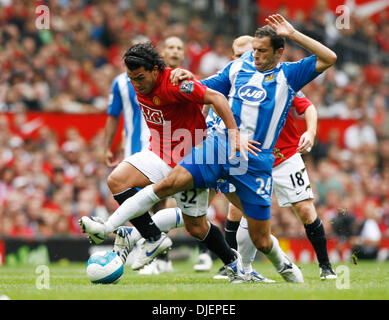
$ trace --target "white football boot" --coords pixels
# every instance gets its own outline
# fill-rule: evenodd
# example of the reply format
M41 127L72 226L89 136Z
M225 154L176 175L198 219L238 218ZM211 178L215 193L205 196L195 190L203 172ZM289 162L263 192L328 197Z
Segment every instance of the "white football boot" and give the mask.
M143 275L156 275L160 274L156 260L154 259L152 262L147 265L146 265L138 271L138 274Z
M95 244L99 244L103 242L109 235L109 232L106 231L106 227L102 218L98 217L92 217L90 218L86 216L83 216L79 221L79 225L80 225L83 233L88 233L90 241Z
M229 264L225 265L225 269L230 282L231 283L240 283L247 282L246 276L244 271L242 259L240 255L236 250L232 249L234 252L236 256L236 260Z
M145 241L141 247L140 252L131 266L133 270L139 270L144 266L148 264L160 253L168 249L172 246L172 241L166 234L162 232L159 240L153 241Z
M117 229L116 234L113 250L113 251L117 253L121 259L124 266L126 263L126 261L129 254L133 249L136 244L136 242L131 239L131 234L134 228L125 226L122 226Z
M214 277L213 275L213 279L219 280L223 280L227 279L227 280L229 279L226 272L225 266L222 266L219 270L217 274Z
M271 283L275 283L275 281L271 279L269 279L259 273L255 270L250 271L252 272L247 272L246 275L246 280L249 282L254 282Z
M291 262L289 258L285 255L287 262L284 263L280 270L278 270L279 274L283 277L285 281L289 282L298 283L302 283L304 282L304 278L302 273L300 269L292 262Z
M195 271L199 272L203 272L210 271L212 267L213 263L211 256L207 253L203 253L199 254L197 263L193 267Z
M167 260L159 259L158 256L154 260L157 266L159 273L169 273L173 272L173 265L171 260Z

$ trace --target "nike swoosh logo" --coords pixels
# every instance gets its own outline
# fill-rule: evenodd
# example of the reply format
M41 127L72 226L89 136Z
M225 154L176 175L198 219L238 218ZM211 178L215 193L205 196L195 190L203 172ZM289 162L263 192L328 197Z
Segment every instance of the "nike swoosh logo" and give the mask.
M302 190L298 192L296 192L296 195L298 195L302 193Z
M99 239L100 240L106 240L102 237L101 237L96 233L91 235Z
M184 209L189 208L191 208L191 205L184 205Z
M154 253L155 253L158 248L159 248L162 243L162 241L157 245L159 246L155 247L152 251L146 251L146 253L145 253L147 257L149 257Z

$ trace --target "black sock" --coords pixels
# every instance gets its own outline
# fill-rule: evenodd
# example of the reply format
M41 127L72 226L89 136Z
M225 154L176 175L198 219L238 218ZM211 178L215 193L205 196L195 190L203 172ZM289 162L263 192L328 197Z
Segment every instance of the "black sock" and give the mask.
M237 232L240 222L238 221L232 221L227 219L226 221L225 230L225 238L230 247L234 249L237 249L237 243L236 236Z
M125 191L118 194L113 195L114 199L118 202L119 205L122 205L124 201L136 194L139 191L135 188L130 188L126 190Z
M209 251L206 245L203 241L199 241L198 243L199 251L200 255L202 253L210 253L207 251Z
M210 228L207 235L202 241L206 245L209 250L213 252L222 260L224 264L228 264L236 260L235 254L229 246L224 237L220 229L212 224L210 224Z
M155 241L161 238L161 233L160 229L156 226L154 222L151 218L150 214L147 212L142 215L132 219L130 221L142 236L144 238L149 241Z
M316 253L319 265L326 265L330 264L327 251L327 243L326 239L325 232L322 222L318 216L317 218L313 223L308 225L304 225L308 239L309 239Z
M150 213L146 212L142 215L137 217L130 220L132 224L138 231L142 236L144 238L149 241L155 241L159 239L162 233L151 218ZM113 195L114 199L121 205L124 201L136 194L139 191L134 188L130 188L125 191L119 194Z

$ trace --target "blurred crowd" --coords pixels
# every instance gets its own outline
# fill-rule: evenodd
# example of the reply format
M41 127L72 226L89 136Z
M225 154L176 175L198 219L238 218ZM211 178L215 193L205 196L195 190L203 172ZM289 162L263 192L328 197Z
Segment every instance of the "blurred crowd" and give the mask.
M202 1L202 8L192 8L196 14L188 15L181 9L201 2L175 1L119 0L104 1L62 0L35 1L23 0L0 0L0 112L14 113L13 121L0 113L0 235L31 237L43 237L59 235L80 235L77 219L83 215L98 215L105 218L117 207L104 181L109 172L103 161L103 132L86 142L76 129L69 129L65 141L60 141L51 127L42 127L36 140L26 134L26 111L51 111L75 113L105 113L112 79L123 71L122 56L131 39L138 35L146 35L157 47L166 36L177 35L186 42L186 55L183 66L202 77L210 76L231 60L231 40L238 35L238 29L231 27L221 34L222 27L212 27L208 5L213 1ZM338 131L324 128L318 130L330 130L327 142L317 141L311 153L304 156L315 195L315 203L328 235L335 235L347 239L361 232L367 221L372 222L380 236L389 235L389 17L384 10L375 19L352 15L349 28L335 28L336 15L328 9L325 1L319 0L309 16L300 9L291 16L285 6L279 10L298 29L332 48L338 55L337 64L305 87L303 91L318 109L319 117L346 119L356 121L340 136ZM306 231L289 208L279 208L273 197L272 218L273 233L277 235L304 236ZM50 10L50 30L37 30L35 9L38 4L46 4ZM295 61L307 55L304 50L288 42L285 51L285 60ZM217 200L212 207L221 223L226 215L226 204ZM215 1L224 3L226 15L236 9L236 1Z

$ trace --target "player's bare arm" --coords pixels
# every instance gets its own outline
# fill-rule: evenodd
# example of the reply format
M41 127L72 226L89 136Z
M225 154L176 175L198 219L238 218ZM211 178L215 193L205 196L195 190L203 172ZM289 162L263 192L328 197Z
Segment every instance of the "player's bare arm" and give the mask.
M202 110L202 115L203 113L204 118L207 118L209 111L211 107L209 104L205 104Z
M114 161L114 156L111 150L112 143L116 133L119 123L119 118L111 115L109 115L106 122L104 139L105 157L105 163L110 167L116 166L119 162L119 160Z
M274 14L265 19L268 24L273 28L278 35L289 39L294 41L302 46L314 54L317 58L315 70L317 72L322 72L333 65L337 59L337 55L330 49L319 42L305 35L294 28L284 17L279 14Z
M248 160L247 155L247 151L256 156L258 154L255 152L261 152L261 150L255 146L260 144L259 142L251 140L247 140L245 137L241 136L236 124L235 119L232 112L227 100L222 94L214 90L207 88L204 95L204 103L208 104L212 104L214 108L217 113L221 118L225 124L228 131L229 137L231 144L231 151L230 160L236 155L236 151L240 151L244 159Z
M299 142L298 148L298 152L302 153L309 152L313 146L315 140L317 128L317 124L318 118L317 111L314 105L311 105L305 110L304 115L307 129L301 136Z

